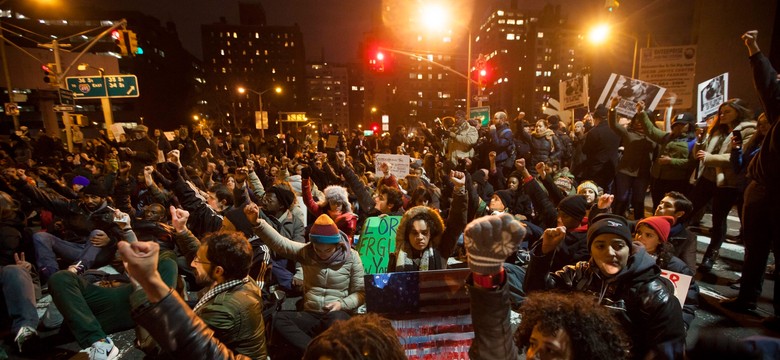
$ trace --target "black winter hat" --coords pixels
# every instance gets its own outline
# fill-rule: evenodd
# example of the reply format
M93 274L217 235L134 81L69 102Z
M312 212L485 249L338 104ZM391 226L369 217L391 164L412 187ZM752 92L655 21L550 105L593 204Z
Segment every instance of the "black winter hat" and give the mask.
M561 200L558 206L559 211L561 211L574 218L578 221L581 221L585 217L587 210L587 201L585 197L581 195L570 195Z
M494 191L494 195L498 196L504 205L505 209L511 207L513 195L511 190L500 190L495 192Z
M83 188L82 193L86 195L91 195L100 197L104 198L107 197L107 193L105 189L101 186L95 183L90 183L89 185Z
M599 214L592 220L587 233L588 249L590 249L594 239L601 234L614 234L625 240L627 244L631 244L633 239L628 222L624 217L613 214Z
M266 192L275 194L281 206L286 209L289 209L295 200L295 196L293 192L282 187L277 185L267 188Z

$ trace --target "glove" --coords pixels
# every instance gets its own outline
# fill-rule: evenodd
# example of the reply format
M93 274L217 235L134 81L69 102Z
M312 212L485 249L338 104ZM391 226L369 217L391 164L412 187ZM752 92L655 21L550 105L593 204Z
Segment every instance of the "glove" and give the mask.
M309 179L311 176L311 169L307 166L301 168L301 178L304 179Z
M472 272L484 275L491 275L499 272L503 263L507 257L516 253L517 245L525 238L526 230L512 215L504 213L500 215L492 215L476 219L467 225L464 232L464 242L468 258L468 265Z

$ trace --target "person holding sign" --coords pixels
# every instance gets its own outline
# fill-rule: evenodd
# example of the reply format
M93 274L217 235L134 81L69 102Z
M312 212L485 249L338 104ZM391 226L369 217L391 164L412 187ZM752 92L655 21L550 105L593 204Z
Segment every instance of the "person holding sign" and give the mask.
M388 272L439 270L447 268L447 259L452 253L459 236L463 231L467 220L467 194L465 186L466 178L464 173L452 171L449 176L453 186L453 197L446 226L436 210L427 206L415 206L405 213L402 217L396 233L396 248L388 263Z
M635 231L635 241L642 243L649 254L656 258L656 264L663 270L668 270L673 272L690 276L691 280L684 302L683 309L683 320L686 330L689 329L691 323L695 318L695 312L698 307L698 299L699 291L698 286L693 278L694 273L688 265L679 258L674 255L674 248L668 241L670 230L676 219L671 216L652 216L644 219L637 223ZM673 281L676 288L678 284Z
M566 235L566 226L545 229L542 239L541 256L532 256L526 276L524 289L529 293L552 288L563 291L584 291L598 297L599 303L613 310L620 321L624 324L633 344L633 358L642 358L661 346L672 350L681 356L685 346L685 330L680 303L674 296L673 285L661 277L661 271L653 257L641 246L631 246L633 237L630 231L628 221L623 217L611 214L600 214L593 219L588 229L587 238L591 256L589 261L583 261L550 273L554 251Z

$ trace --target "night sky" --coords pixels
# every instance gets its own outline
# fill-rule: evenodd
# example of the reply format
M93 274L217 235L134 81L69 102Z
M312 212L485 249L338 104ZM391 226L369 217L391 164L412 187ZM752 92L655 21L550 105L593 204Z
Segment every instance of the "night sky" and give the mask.
M299 24L303 33L307 60L320 60L324 48L325 60L340 63L355 61L358 56L358 47L364 32L370 30L372 19L383 5L390 6L400 2L407 3L414 0L262 0L261 2L266 11L268 25L286 25ZM67 0L72 3L85 4L112 10L137 10L156 17L163 22L173 21L177 26L183 45L198 58L202 57L200 34L200 25L218 22L222 15L232 24L238 24L238 0L125 0L121 1L91 0ZM580 8L589 0L519 0L521 9L539 9L547 3L563 5L565 14L571 14L575 7ZM483 0L469 0L478 3L481 11L491 1ZM481 16L480 12L476 11L474 16Z

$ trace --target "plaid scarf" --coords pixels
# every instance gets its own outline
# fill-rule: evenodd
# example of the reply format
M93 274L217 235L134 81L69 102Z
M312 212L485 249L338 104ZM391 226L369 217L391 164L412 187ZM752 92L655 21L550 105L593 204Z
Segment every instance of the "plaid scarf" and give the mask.
M193 309L193 312L198 313L199 308L215 297L221 293L229 290L239 285L250 282L252 279L248 276L242 279L233 280L219 284L211 289L201 298Z

